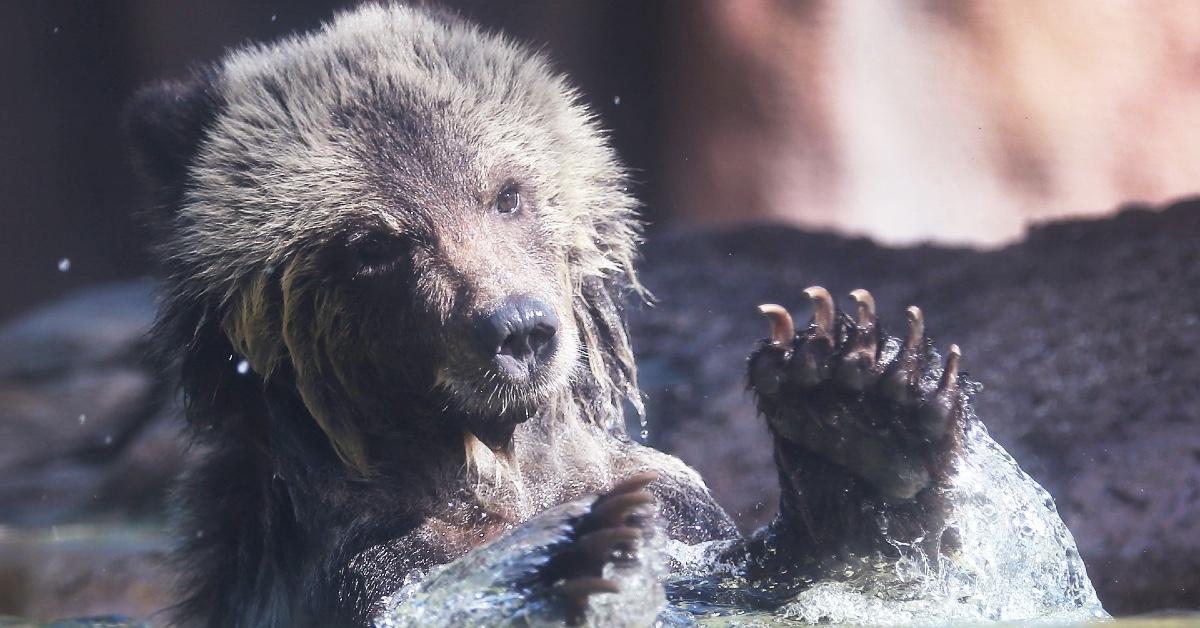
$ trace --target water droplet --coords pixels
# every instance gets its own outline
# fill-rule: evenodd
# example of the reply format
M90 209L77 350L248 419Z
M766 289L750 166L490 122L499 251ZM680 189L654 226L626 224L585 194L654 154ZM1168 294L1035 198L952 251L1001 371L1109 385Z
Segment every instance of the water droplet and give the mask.
M648 430L646 429L642 429L640 433L642 440L644 441L648 439Z
M247 360L243 359L238 362L236 369L239 374L244 375L250 372L250 366Z
M61 272L68 272L71 267L71 260L65 257L58 260L57 265L57 269Z
M114 440L112 435L106 435L104 439L104 443L106 446L111 445L112 445L113 441Z
M274 22L277 20L277 16L276 14L272 14L270 18L271 23L272 22Z
M82 425L86 422L87 418L86 414L82 414L78 416L78 422L81 426Z
M59 34L60 32L60 27L57 27L57 26L52 29L52 33L55 35Z
M613 102L614 106L619 106L621 103L621 97L618 95L613 97Z

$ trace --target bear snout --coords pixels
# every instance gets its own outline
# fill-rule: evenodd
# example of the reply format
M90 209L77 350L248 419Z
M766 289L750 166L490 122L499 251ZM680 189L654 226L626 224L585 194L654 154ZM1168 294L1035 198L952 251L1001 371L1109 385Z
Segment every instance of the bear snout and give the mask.
M493 363L501 373L515 380L525 380L552 361L557 345L556 334L561 323L553 308L542 300L527 295L509 298L495 309L478 317L475 324L478 350L484 359Z

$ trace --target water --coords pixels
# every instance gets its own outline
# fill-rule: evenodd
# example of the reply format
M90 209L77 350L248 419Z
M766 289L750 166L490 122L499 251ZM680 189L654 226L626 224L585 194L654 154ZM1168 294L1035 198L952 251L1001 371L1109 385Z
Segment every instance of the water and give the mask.
M740 625L768 625L772 622L859 625L951 625L1004 621L1070 623L1107 618L1095 593L1071 535L1059 517L1049 494L1018 467L1014 459L992 440L981 423L972 420L965 442L966 453L946 494L951 511L946 527L956 530L962 548L932 561L916 547L894 544L902 556L897 560L867 559L863 566L843 579L818 582L772 613L698 605L684 605L679 609L700 619L718 612L737 617ZM704 557L704 549L676 546L674 556L681 566L676 577L704 578L711 571L732 571L732 566L715 566ZM736 587L745 584L725 578L721 586ZM693 591L695 597L703 597L706 591Z
M530 594L530 588L512 584L525 581L548 560L548 548L567 537L570 520L586 512L590 500L577 500L552 509L497 541L477 549L458 561L435 569L426 577L415 573L402 589L384 603L391 611L375 623L377 628L388 628L451 625L496 625L545 626L561 625L561 619L552 612L552 603L545 597ZM648 546L643 548L642 560L631 564L606 566L604 576L622 582L622 593L595 597L589 619L592 626L653 625L659 611L667 602L660 583L663 577L662 553Z
M960 538L960 548L931 560L918 548L897 543L900 559L866 558L854 571L814 583L772 612L695 600L754 598L754 593L737 575L736 567L715 560L726 541L692 546L653 538L641 550L642 563L605 572L622 584L622 594L595 596L591 625L647 626L657 616L658 625L722 625L763 626L808 623L851 625L955 625L1000 622L1077 623L1109 617L1099 603L1071 535L1059 517L1049 494L1024 473L978 421L970 421L964 445L966 452L945 494L952 512L946 523ZM559 508L560 513L543 522L544 517L442 569L429 579L409 586L391 602L391 613L379 626L409 626L462 622L495 625L537 625L545 608L508 584L533 571L546 560L546 550L568 533L568 518L587 507L583 500ZM664 583L675 601L666 604Z

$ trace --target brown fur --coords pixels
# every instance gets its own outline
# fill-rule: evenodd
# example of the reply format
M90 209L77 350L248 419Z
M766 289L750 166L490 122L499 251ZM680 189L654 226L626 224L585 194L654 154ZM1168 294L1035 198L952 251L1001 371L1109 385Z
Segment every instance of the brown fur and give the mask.
M624 435L623 404L642 411L632 354L620 308L626 291L640 292L632 264L639 231L623 172L603 135L563 79L550 72L544 59L458 21L403 7L367 5L317 32L268 46L243 48L189 81L147 89L131 108L130 131L165 212L157 215L165 284L157 333L166 356L180 364L193 432L209 453L181 489L186 570L180 618L191 624L230 625L362 622L408 577L450 560L532 516L647 468L662 474L656 488L665 506L690 514L667 526L670 536L690 542L733 535L733 528L695 473L673 458L633 444ZM524 381L507 378L475 346L477 320L516 296L536 298L558 313L557 349ZM520 211L497 212L500 193L519 189Z

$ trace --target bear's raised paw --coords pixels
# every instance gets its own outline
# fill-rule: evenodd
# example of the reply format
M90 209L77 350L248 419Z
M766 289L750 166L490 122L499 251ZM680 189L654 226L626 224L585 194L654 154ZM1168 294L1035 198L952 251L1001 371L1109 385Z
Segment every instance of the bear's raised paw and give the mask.
M959 381L960 348L952 344L943 368L931 343L924 336L924 321L919 307L907 308L908 329L904 340L886 335L877 321L874 298L864 289L849 294L856 304L856 316L837 311L831 294L821 286L804 290L814 307L814 315L807 328L797 331L787 310L771 303L758 308L770 321L771 337L760 342L750 359L749 384L776 439L783 439L865 481L885 499L906 501L944 479L961 445L969 384Z

